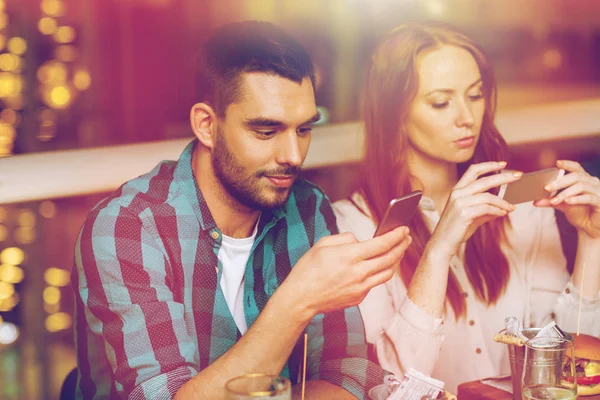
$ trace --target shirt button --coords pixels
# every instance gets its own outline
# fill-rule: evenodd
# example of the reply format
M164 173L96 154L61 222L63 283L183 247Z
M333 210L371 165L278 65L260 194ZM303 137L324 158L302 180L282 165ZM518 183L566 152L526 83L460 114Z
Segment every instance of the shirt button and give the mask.
M215 270L218 275L219 270L218 267L215 267Z
M463 295L466 299L468 296L468 292L463 292Z
M218 239L220 235L219 234L216 230L212 230L210 234L212 238L216 240Z
M469 323L470 326L472 326L476 323L475 322L474 320L470 320Z
M475 352L477 353L475 354L481 354L482 350L480 348L476 348Z
M568 288L566 288L565 291L568 295L570 293L570 289Z
M556 317L556 315L553 311L550 315L552 319L555 319Z

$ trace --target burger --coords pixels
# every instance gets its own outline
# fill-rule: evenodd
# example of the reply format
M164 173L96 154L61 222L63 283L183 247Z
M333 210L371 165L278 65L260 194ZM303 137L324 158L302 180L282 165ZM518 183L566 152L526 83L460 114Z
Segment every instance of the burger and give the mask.
M578 395L583 396L595 395L600 394L600 339L593 336L582 334L579 335L573 334L574 349L574 353L577 379ZM565 379L570 382L573 382L573 376L566 376ZM572 374L568 370L568 375Z

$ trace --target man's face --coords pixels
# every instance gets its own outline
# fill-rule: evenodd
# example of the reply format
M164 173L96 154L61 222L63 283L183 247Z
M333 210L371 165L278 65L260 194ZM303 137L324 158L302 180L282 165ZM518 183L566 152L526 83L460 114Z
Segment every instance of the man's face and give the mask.
M239 203L252 209L266 209L279 207L287 201L291 188L299 173L310 144L312 125L318 118L312 84L308 76L300 84L279 76L262 73L246 73L242 75L240 99L228 106L224 119L219 119L212 156L213 168L216 176L229 195Z

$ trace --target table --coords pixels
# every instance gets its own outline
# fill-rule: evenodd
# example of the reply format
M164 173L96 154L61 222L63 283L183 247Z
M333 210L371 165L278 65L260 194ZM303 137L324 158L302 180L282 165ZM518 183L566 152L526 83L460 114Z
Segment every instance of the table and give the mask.
M482 383L478 381L473 381L471 382L464 383L458 386L458 400L512 400L512 394L507 392ZM584 400L600 400L600 395L596 395L592 396L580 396L579 399Z

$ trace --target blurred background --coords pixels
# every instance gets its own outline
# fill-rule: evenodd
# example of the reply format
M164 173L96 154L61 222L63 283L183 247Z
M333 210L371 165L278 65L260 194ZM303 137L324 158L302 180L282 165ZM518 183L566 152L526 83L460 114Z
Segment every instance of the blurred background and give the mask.
M531 129L510 142L513 166L529 171L552 164L560 156L582 161L592 173L599 174L600 135L600 0L151 0L0 0L0 399L57 399L62 381L75 364L72 324L73 296L69 283L75 239L87 212L115 186L108 175L115 176L119 183L152 168L154 161L131 176L125 163L134 150L149 142L155 159L175 158L192 135L188 127L189 110L194 101L194 72L197 46L216 27L236 20L257 19L275 22L297 37L313 55L319 78L317 101L324 115L320 135L339 135L360 125L360 89L369 55L381 34L405 20L438 19L457 24L485 49L495 66L499 87L498 117L512 118L506 126L518 128L520 117ZM322 160L317 152L303 175L321 185L334 201L349 194L360 155L353 157ZM548 119L564 118L568 126L547 134ZM90 186L84 191L62 188L79 184L73 174L79 169L86 172L80 183ZM26 194L43 185L53 187L52 194ZM570 122L572 104L585 110L577 116L576 124ZM99 165L113 165L116 175L98 167L87 173L86 167ZM83 150L102 147L100 154Z

